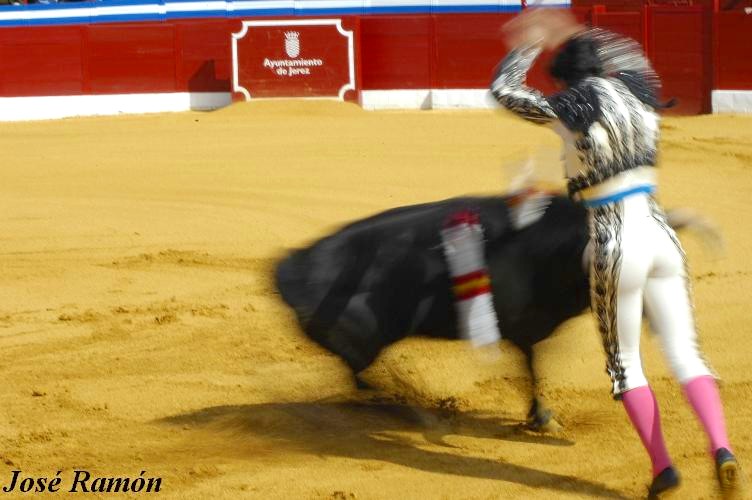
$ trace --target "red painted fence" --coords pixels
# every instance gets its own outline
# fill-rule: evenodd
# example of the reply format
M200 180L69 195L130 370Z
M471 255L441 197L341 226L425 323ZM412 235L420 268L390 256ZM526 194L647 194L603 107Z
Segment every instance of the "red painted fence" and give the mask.
M739 90L752 90L752 58L749 54L751 44L750 39L752 31L752 15L747 14L743 11L735 11L731 12L720 12L715 15L714 42L715 79L714 88L718 89Z
M710 27L711 16L707 10L702 7L656 7L649 10L648 25L648 53L656 70L664 81L664 94L678 99L678 110L686 114L702 113L711 111L710 97L712 88L712 43Z
M163 23L121 24L0 28L0 96L23 96L174 92L179 91L229 91L231 70L230 49L230 34L240 28L240 21L214 20Z
M201 19L137 23L0 28L0 96L23 96L179 92L229 92L232 86L231 34L240 30L240 19ZM358 73L357 90L486 88L493 69L505 52L499 30L513 14L422 14L418 15L349 16L360 20L356 37ZM579 17L593 24L631 36L643 44L664 82L664 96L679 98L678 112L697 113L710 111L710 89L752 89L752 59L747 56L749 34L752 30L752 16L742 12L714 12L708 7L645 7L637 11L611 11L598 6L590 8L572 8ZM546 59L545 55L531 74L530 83L547 92L553 88L545 75Z

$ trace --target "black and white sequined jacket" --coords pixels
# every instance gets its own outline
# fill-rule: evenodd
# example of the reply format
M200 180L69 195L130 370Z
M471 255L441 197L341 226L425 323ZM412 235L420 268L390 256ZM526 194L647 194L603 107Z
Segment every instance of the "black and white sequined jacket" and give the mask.
M503 107L532 122L551 126L564 140L563 158L570 196L576 199L588 200L593 204L620 198L622 194L638 191L652 192L655 187L656 148L659 135L659 118L655 110L637 97L640 92L656 92L660 85L658 78L636 42L599 29L593 29L577 36L593 37L604 69L603 77L588 77L563 91L547 97L525 84L527 73L541 51L540 47L535 45L520 47L510 52L501 63L491 85L491 93Z

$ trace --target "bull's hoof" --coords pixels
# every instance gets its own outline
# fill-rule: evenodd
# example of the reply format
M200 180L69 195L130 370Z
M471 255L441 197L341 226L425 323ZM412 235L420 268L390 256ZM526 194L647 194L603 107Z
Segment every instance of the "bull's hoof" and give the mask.
M377 389L364 380L358 375L354 375L354 380L356 388L356 389L361 390L373 390Z
M540 426L537 430L537 432L548 434L557 434L563 430L563 426L552 416L546 423Z
M529 418L527 424L528 429L539 433L554 434L559 432L564 428L556 419L552 411L550 410L544 410L538 412Z

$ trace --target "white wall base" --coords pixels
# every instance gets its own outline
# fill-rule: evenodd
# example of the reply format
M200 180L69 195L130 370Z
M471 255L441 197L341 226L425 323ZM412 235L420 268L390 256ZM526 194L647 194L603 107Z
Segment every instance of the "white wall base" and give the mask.
M488 89L436 89L431 91L432 108L437 109L460 108L477 108L484 109L497 107L496 101L491 94Z
M417 90L377 90L361 91L360 100L361 106L365 109L373 110L380 109L437 109L460 108L492 108L496 106L495 102L489 91L485 89L419 89ZM712 108L714 113L752 113L752 90L713 90L712 95Z
M181 92L177 93L84 95L66 96L0 97L0 121L41 120L80 116L175 112L193 110L211 110L230 105L232 101L230 92ZM390 90L360 91L360 104L366 110L386 109L432 109L471 108L482 109L495 107L494 101L487 89L420 89L416 90ZM713 90L712 95L712 108L714 113L752 113L752 90Z
M369 110L382 109L437 109L460 108L489 108L494 107L494 101L487 89L421 89L417 90L382 90L360 91L360 102L362 107Z
M712 90L712 107L713 113L752 113L752 90Z
M418 90L392 90L360 91L360 106L367 110L384 109L430 109L431 105L430 90L426 89Z
M216 109L231 104L231 94L227 92L177 92L176 93L124 94L21 97L0 97L0 121L44 120L78 116L129 114L150 113Z

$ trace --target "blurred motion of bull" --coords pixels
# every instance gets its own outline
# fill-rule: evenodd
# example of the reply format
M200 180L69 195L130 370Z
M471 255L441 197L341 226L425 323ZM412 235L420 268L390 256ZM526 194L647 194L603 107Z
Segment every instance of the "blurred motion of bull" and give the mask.
M423 335L437 338L458 339L459 335L451 280L442 247L441 230L446 220L457 212L469 210L479 214L485 237L485 253L492 286L494 304L502 336L520 348L526 359L533 390L528 422L533 429L545 429L550 425L557 426L551 411L542 404L534 369L533 345L549 336L565 321L582 313L589 306L588 252L588 228L585 209L565 197L554 196L541 218L522 228L514 223L513 196L500 197L465 197L394 209L350 224L305 248L294 251L279 262L276 271L276 284L283 299L295 312L302 329L308 337L345 361L352 371L359 386L363 384L357 374L372 364L382 349L410 335ZM668 217L676 228L692 225L709 227L691 212L677 211Z

